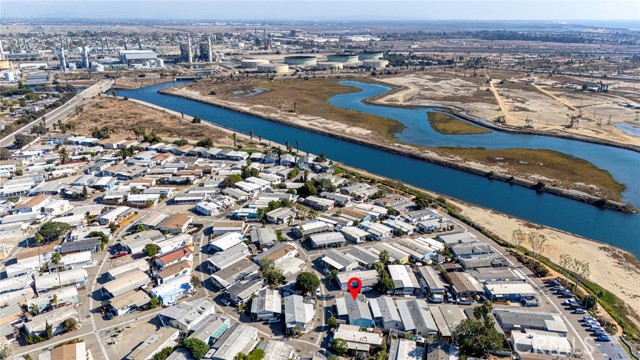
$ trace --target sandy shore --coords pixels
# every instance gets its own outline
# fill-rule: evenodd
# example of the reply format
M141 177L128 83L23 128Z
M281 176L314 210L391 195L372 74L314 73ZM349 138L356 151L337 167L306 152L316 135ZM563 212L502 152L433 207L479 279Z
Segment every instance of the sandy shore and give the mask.
M513 231L519 228L525 231L535 231L543 234L548 238L543 254L555 263L559 263L561 254L568 254L576 259L586 261L590 264L591 274L589 279L615 294L628 305L631 314L630 318L636 326L640 327L640 267L637 262L633 264L626 260L632 255L618 248L557 230L545 227L487 209L456 201L449 201L454 205L462 209L461 213L476 222L505 240L510 240ZM522 245L529 248L528 244Z

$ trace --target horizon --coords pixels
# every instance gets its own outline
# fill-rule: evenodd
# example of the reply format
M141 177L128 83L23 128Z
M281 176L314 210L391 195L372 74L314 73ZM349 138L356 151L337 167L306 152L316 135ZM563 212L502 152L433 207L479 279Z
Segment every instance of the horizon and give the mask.
M367 21L372 22L389 21L494 21L569 22L626 22L640 29L640 2L625 0L599 1L589 0L562 0L558 1L544 0L492 0L488 1L466 0L443 1L437 0L408 0L398 1L376 0L372 1L356 0L333 1L311 0L294 1L288 0L241 0L237 1L221 0L190 0L186 1L166 0L155 1L147 0L128 1L124 0L87 1L69 0L0 0L3 22L9 19L42 20L75 20L86 19L115 21L119 20L160 21L302 21L306 22L323 21Z

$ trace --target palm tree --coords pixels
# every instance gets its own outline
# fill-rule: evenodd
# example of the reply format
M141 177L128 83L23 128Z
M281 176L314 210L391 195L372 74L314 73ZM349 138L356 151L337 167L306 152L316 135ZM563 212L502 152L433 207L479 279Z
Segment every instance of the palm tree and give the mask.
M52 297L51 301L50 302L54 307L55 308L56 308L58 303L58 299L57 294L54 294Z
M40 310L38 306L34 303L29 306L29 312L30 312L35 316L39 314Z
M234 144L234 148L237 148L237 135L238 134L234 133L233 132L232 137Z
M290 150L289 141L287 141L289 140L285 141L285 146L288 152Z
M59 155L61 163L64 164L69 161L69 156L65 148L64 147L59 150Z
M299 151L299 149L300 141L298 140L295 141L296 145L296 150Z
M251 129L249 132L250 139L252 142L253 138L253 132Z

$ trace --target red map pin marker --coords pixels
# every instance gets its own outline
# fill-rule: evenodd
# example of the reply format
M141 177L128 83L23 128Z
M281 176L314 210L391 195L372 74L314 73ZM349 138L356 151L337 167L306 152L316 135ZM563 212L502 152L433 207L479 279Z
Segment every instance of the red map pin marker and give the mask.
M356 277L355 277L348 280L348 288L354 300L356 299L362 288L362 283L360 279Z

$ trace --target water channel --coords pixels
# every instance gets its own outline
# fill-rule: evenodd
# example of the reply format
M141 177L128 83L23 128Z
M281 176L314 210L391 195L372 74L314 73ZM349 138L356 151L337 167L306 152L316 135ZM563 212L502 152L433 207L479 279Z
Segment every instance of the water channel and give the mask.
M160 89L178 84L166 83L133 90L119 90L118 95L141 100L176 111L191 115L245 133L252 131L257 136L280 143L300 141L300 150L318 154L323 153L330 158L348 165L496 210L534 222L557 228L622 248L640 258L640 216L605 210L573 200L547 194L539 194L531 190L402 156L341 140L195 101L158 93ZM495 148L522 147L552 149L583 158L608 171L619 181L628 185L623 195L624 200L640 208L640 154L627 150L575 141L548 137L510 134L495 131L490 134L455 136L439 134L431 129L426 118L426 109L406 109L375 106L362 103L363 99L388 91L385 86L344 82L361 88L361 92L338 95L329 100L333 105L375 114L401 121L407 127L396 136L405 142L431 146L455 146Z

